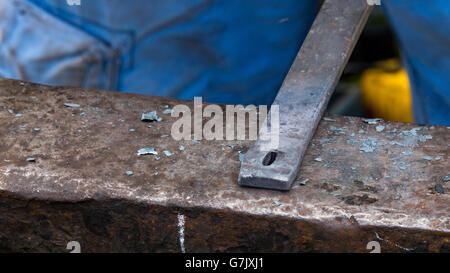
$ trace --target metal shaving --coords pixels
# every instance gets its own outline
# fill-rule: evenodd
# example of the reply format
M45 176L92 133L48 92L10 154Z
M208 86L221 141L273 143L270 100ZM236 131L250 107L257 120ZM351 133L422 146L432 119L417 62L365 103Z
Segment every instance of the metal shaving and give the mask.
M305 179L301 181L300 184L301 185L303 186L307 184L306 183L310 180L309 179Z
M376 118L374 119L363 119L363 122L373 125L378 123L378 122L382 120L383 119Z
M151 112L145 113L142 114L141 121L149 122L153 122L154 121L158 122L162 121L162 118L157 116L156 110Z
M64 103L64 106L69 107L78 108L81 106L79 104L71 103Z
M158 152L152 147L148 148L143 148L139 150L137 154L140 155L146 155L150 154L154 155L158 155Z
M173 153L169 152L171 151L165 150L162 152L167 156L169 157L173 155Z

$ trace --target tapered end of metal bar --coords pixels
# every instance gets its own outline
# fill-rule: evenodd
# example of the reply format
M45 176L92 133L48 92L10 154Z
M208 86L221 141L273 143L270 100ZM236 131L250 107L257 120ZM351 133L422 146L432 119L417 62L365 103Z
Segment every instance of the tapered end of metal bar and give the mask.
M238 180L239 185L243 186L279 190L286 191L290 189L296 177L305 148L298 144L298 139L282 138L280 140L280 145L275 149L266 149L271 145L264 145L264 142L258 141L245 155L242 163Z
M259 176L255 174L247 173L249 174L241 173L239 177L239 185L246 187L260 188L276 190L282 191L286 191L290 190L291 185L293 181L289 181L290 179L286 177L282 177L285 179L289 179L285 181L278 179L272 179L265 176Z

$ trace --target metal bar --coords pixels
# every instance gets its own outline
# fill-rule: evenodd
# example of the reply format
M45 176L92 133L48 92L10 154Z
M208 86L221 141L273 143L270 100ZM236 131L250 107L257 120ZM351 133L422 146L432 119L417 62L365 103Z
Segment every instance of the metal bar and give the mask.
M368 5L367 0L327 0L323 5L273 104L279 106L279 148L267 152L266 145L271 139L269 132L260 132L259 138L244 158L238 180L240 185L246 186L279 190L289 190L297 174L304 154L334 90L372 10L372 6ZM263 164L264 158L269 158L271 154L272 162Z

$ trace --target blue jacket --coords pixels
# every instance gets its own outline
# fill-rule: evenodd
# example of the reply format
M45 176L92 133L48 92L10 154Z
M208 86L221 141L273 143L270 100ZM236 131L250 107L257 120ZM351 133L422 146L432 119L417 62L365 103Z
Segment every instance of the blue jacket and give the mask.
M414 119L416 123L431 124L450 125L450 0L384 0L384 9L397 35L400 46L402 50L403 60L409 75L412 91Z
M285 0L281 1L265 0L81 0L81 6L70 6L63 0L0 0L0 28L4 33L5 44L0 47L0 76L27 80L39 83L78 86L190 99L194 96L202 96L204 101L235 104L271 104L314 18L316 0Z

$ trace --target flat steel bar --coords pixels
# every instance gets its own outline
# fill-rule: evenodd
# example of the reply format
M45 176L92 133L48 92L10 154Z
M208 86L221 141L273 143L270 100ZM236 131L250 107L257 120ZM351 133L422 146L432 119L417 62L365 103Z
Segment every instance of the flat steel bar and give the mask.
M367 0L326 0L323 5L273 104L279 106L279 144L277 148L272 150L267 149L273 139L269 132L261 132L257 141L244 158L238 181L240 185L244 186L282 190L289 190L298 172L304 154L334 90L372 10L372 6L368 5ZM276 159L270 165L263 164L264 158L270 157L269 152Z

